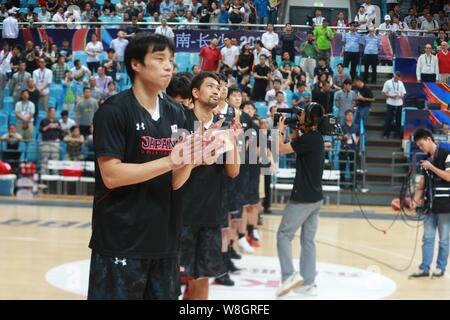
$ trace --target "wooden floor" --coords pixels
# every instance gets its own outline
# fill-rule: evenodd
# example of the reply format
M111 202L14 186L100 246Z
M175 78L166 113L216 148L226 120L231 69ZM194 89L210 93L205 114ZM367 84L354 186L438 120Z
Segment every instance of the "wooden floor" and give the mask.
M91 210L87 208L74 208L49 206L11 205L0 205L0 299L83 299L85 297L63 291L49 284L45 278L46 272L53 267L72 261L89 259L90 251L87 246L90 235ZM386 299L450 299L450 277L435 279L408 280L408 274L416 268L421 257L420 250L422 230L420 229L418 242L413 267L405 271L395 271L382 263L401 269L407 266L413 253L416 231L399 222L385 235L371 229L365 219L349 218L321 217L317 238L318 261L325 263L332 263L355 267L366 270L374 270L391 279L397 284L397 290ZM275 233L280 220L280 216L265 216L265 223L261 230L263 247L257 250L257 255L276 256L276 244ZM390 220L377 220L372 222L383 229L390 224ZM298 256L299 249L298 241L294 241L294 256ZM369 208L378 212L390 212L385 208ZM356 209L347 206L346 211ZM325 209L331 212L333 207ZM342 207L335 211L343 211ZM245 258L240 264L245 264Z

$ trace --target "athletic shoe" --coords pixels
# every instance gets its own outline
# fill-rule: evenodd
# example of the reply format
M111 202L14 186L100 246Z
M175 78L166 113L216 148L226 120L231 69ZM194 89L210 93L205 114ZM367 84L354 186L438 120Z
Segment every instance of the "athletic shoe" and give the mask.
M242 258L242 256L238 254L234 248L230 246L229 251L229 257L232 259L238 260Z
M287 294L292 290L299 287L304 283L304 279L296 272L294 272L291 276L284 281L283 282L277 291L276 295L280 297Z
M231 259L229 259L226 263L227 268L230 273L234 273L240 271L241 269L235 266L235 265Z
M259 234L258 229L253 229L253 233L252 235L253 239L258 240L258 242L261 238Z
M258 240L253 237L254 236L249 235L248 237L247 235L247 242L253 247L259 247L261 246Z
M239 239L237 243L238 244L238 248L242 251L241 252L248 254L253 254L254 252L254 250L248 242L246 238L247 237L243 237Z
M430 272L426 271L419 269L420 270L410 275L409 278L418 278L429 277L429 273Z
M233 280L232 281L228 273L227 273L222 276L214 279L214 284L218 285L229 286L234 286L235 284Z
M445 275L445 271L441 269L440 270L439 268L435 270L432 274L432 278L434 278L437 277L435 278L441 277Z
M312 284L310 285L306 285L295 288L293 291L298 294L302 294L312 296L317 296L318 294L317 290L317 286L316 284Z

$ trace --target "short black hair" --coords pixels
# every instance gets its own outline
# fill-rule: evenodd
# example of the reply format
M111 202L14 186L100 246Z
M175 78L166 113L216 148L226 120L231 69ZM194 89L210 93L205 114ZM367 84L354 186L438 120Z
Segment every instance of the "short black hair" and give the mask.
M277 91L276 94L276 96L280 95L280 94L284 96L284 92L280 91Z
M67 110L63 110L60 115L62 116L60 117L68 116L69 114Z
M74 65L75 65L81 61L79 59L75 59L77 60L74 60Z
M433 142L435 141L432 133L429 129L425 128L418 128L414 133L414 134L413 138L414 142L418 142L418 141L423 139L424 140L428 138L431 138Z
M226 75L222 73L216 73L217 76L219 80L218 79L219 83L221 82L225 82L228 83L228 79Z
M192 98L191 97L191 90L190 92L191 81L188 77L181 75L177 74L172 77L172 78L166 90L167 95L173 98L180 96L184 99Z
M190 87L190 91L192 98L193 102L195 99L192 94L193 89L200 89L201 86L207 78L211 78L215 80L219 83L220 83L220 79L217 73L212 72L202 71L192 79Z
M165 49L169 49L169 50L173 55L175 51L174 43L168 38L163 35L145 32L143 32L136 35L128 44L125 50L124 59L125 64L128 76L129 76L132 83L134 81L135 73L131 66L132 59L138 60L141 64L144 64L145 56L149 53L164 51Z
M352 84L352 81L349 79L345 79L343 83L345 85Z
M109 48L106 52L108 53L112 52L110 53L115 53L115 50L113 48Z
M338 63L337 66L339 66L344 67L343 63Z
M351 109L349 109L345 111L345 116L349 113L355 114L353 113L355 112Z
M273 81L274 84L277 83L281 84L282 83L281 79L277 78L276 77Z
M89 86L85 86L83 89L83 94L86 90L90 90L93 89Z
M298 88L302 86L306 86L306 83L303 81L298 81L296 85L297 89Z
M237 87L233 86L228 89L228 93L227 98L229 98L233 93L237 92L242 94L242 91Z
M71 134L74 130L78 129L78 126L77 125L74 125L70 127L70 130Z
M257 39L259 40L255 40L254 43L255 46L257 44L263 47L264 46L261 40Z

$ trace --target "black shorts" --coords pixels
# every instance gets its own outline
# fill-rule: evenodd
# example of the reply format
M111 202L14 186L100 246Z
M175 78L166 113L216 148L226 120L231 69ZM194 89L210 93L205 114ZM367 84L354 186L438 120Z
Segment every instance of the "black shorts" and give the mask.
M220 224L222 228L226 228L229 227L228 222L229 202L229 196L228 183L223 184L222 194L221 205L220 220Z
M178 276L179 266L177 257L172 258L154 259L132 259L126 258L105 256L92 252L91 258L88 295L88 300L177 300L180 293L180 284Z
M249 165L245 164L241 164L240 169L239 175L234 179L234 183L230 189L230 198L231 198L230 202L231 206L230 211L235 211L239 210L244 206L248 205L246 197L246 193L248 189L249 185Z
M227 271L224 264L222 254L222 235L221 227L209 227L183 226L181 233L180 268L180 272L181 282L185 282L196 279L218 277L226 273Z
M250 205L254 205L258 204L260 200L259 193L259 184L260 174L261 170L259 165L250 165L249 174L249 181L248 188L246 194L246 202Z

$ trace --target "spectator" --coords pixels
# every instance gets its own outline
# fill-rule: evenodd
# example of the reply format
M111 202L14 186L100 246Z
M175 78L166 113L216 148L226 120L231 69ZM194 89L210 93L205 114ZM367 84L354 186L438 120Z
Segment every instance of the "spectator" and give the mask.
M84 136L80 134L80 132L79 128L75 125L70 128L70 134L64 137L64 141L67 145L66 156L66 160L75 161L79 161L83 160L82 146L84 142Z
M281 109L285 108L289 108L289 107L285 101L285 96L283 92L281 91L277 91L275 95L275 100L271 101L269 105L269 108Z
M229 66L232 70L236 70L236 68L239 58L240 52L239 54L239 49L235 46L233 46L229 37L225 37L224 40L224 46L221 50L222 64Z
M42 166L41 173L45 175L48 171L48 160L59 160L59 150L60 148L59 141L61 134L61 128L56 118L56 109L52 107L48 109L48 117L42 120L40 124L40 131L42 135L41 150L41 162Z
M17 39L19 35L19 27L18 22L16 16L16 12L13 8L8 11L9 16L5 19L3 20L2 25L2 37L8 44L10 48L14 47L17 41Z
M306 86L305 82L298 81L296 86L298 91L294 93L292 99L292 103L293 107L297 107L304 108L306 104L310 102L311 100L311 93L307 91L306 90Z
M99 55L104 51L103 46L101 42L97 40L99 39L95 33L91 35L91 42L87 43L85 50L88 56L86 57L87 66L91 72L91 73L95 72L98 68L100 64L100 60Z
M314 82L318 82L319 77L323 74L327 75L326 76L326 81L332 82L333 72L333 71L327 64L326 58L324 57L319 57L318 61L318 65L314 70L314 74L313 74L315 78Z
M314 78L314 71L316 67L316 59L317 55L320 51L315 42L314 37L312 32L308 32L306 38L305 42L302 43L300 47L300 53L302 57L301 62L300 60L300 65L303 70L309 74L310 78Z
M270 64L270 69L271 73L269 79L269 88L267 89L273 89L274 85L274 81L277 79L283 79L283 76L280 70L279 68L278 70L278 65L276 61L272 61Z
M337 74L334 75L332 79L333 87L335 90L339 90L343 89L344 83L345 80L349 80L351 83L351 77L346 73L345 72L343 64L339 63L337 66Z
M372 25L369 29L369 34L361 39L364 47L364 54L363 58L364 66L364 81L368 82L369 67L373 68L372 69L371 83L376 83L377 79L377 72L378 58L381 44L381 40L375 33L375 29Z
M450 44L450 41L446 34L446 31L442 29L440 29L439 32L437 39L434 41L433 46L436 50L437 51L441 50L441 48L440 48L442 43L445 42L449 44Z
M116 11L116 7L111 2L111 0L104 0L104 2L102 10L103 15L106 16L114 15Z
M450 63L449 44L446 42L442 42L441 45L441 49L438 53L437 56L440 74L440 79L442 83L446 84L450 84Z
M137 17L139 13L139 9L135 7L135 5L134 1L130 1L128 5L128 7L126 11L128 13L129 17L134 18L132 17ZM172 4L173 6L173 3Z
M268 10L269 6L269 0L254 0L254 4L256 5L257 11L257 23L267 25L269 21L269 14Z
M232 4L229 9L228 14L229 12L229 22L233 24L239 24L243 22L244 21L245 11L244 7L240 5L240 4L239 0L232 0Z
M372 90L366 86L362 78L356 78L355 83L357 91L357 95L356 99L357 103L357 110L355 118L355 123L359 126L362 119L364 126L367 122L370 112L371 105L375 100Z
M333 111L333 94L330 90L331 86L330 82L326 81L324 81L320 84L322 84L321 88L312 92L312 102L318 103L322 105L324 107L325 113L325 114L332 113Z
M193 27L187 25L192 24L196 22L196 21L191 11L187 11L185 16L185 20L183 24L185 30L191 30L195 29L194 25ZM220 23L219 21L218 23ZM227 21L226 23L228 23Z
M350 174L350 178L352 181L356 173L354 169L356 158L355 158L358 145L360 137L360 130L358 125L354 121L353 110L349 109L345 113L343 122L341 122L343 136L340 138L342 141L341 149L339 153L339 168L341 175L341 182L346 181L346 171L347 164ZM345 185L344 188L350 187L351 188L353 187L352 183L351 185Z
M448 24L449 22L449 17L447 16L446 15L443 10L439 10L438 14L434 16L434 20L437 21L441 29L448 30L449 28Z
M86 86L83 90L83 95L81 99L78 103L76 109L76 123L79 128L82 135L86 137L90 134L90 127L93 122L93 118L95 113L98 109L98 105L97 100L91 97L91 89Z
M170 11L174 11L175 8L174 5L173 1L169 0L165 0L160 3L160 14L163 15L168 16Z
M112 40L110 46L110 48L114 50L117 58L117 60L121 65L121 70L125 70L124 59L124 55L125 49L128 44L128 40L124 38L125 34L124 30L119 30L117 34L117 38Z
M79 24L75 24L73 23L81 22L81 18L80 14L78 10L74 10L73 8L69 6L68 10L64 13L64 17L67 22L68 22L67 26L69 29L73 29L75 27L78 29L80 29L80 25Z
M280 78L276 78L273 82L273 89L267 91L264 99L267 105L269 106L273 102L276 100L276 96L277 92L281 91L282 87L282 85L281 87L282 82Z
M252 101L264 101L266 92L270 77L271 73L271 69L267 66L266 61L267 57L264 55L259 55L259 63L253 67L253 76L255 80L254 85L252 96Z
M353 21L350 25L350 32L343 34L344 49L343 47L344 53L344 67L348 67L350 63L351 65L350 74L353 80L355 79L357 67L359 63L359 49L361 41L361 37L356 28L357 24Z
M278 34L274 32L274 27L270 22L267 26L267 31L262 35L261 40L265 48L271 52L271 56L274 60L276 56L276 47L277 47L279 43L279 39Z
M295 63L295 43L296 37L294 33L293 32L292 25L288 22L285 26L285 28L284 32L281 37L282 47L282 56L285 52L289 53L290 60Z
M39 61L39 68L33 72L33 79L40 94L39 103L44 105L46 111L48 111L49 105L50 87L50 83L51 85L53 79L53 75L51 70L45 67L45 60L41 58Z
M284 61L283 60L282 65L278 70L281 74L282 84L285 85L286 81L291 78L291 75L293 67L292 67L294 64L288 60L288 64ZM287 53L284 54L288 57L289 57L289 54Z
M8 132L0 137L0 141L6 142L6 150L3 150L2 155L2 161L9 163L14 172L18 171L21 153L19 146L23 138L20 134L16 132L16 126L13 124L8 124Z
M199 55L199 63L202 71L207 71L218 72L220 68L220 62L222 59L220 50L218 47L219 41L217 37L212 37L211 41L209 46L205 46L200 50Z
M57 23L59 23L58 24L54 26L57 28L64 28L67 26L63 24L59 24L62 23L65 22L64 13L64 8L61 6L59 6L56 13L53 16L51 21Z
M268 10L269 18L269 23L273 24L273 25L277 24L278 16L278 9L281 3L281 0L269 0L269 6Z
M24 53L23 55L23 50L21 46L20 45L16 45L13 50L12 56L10 60L10 64L12 72L14 73L18 71L19 65L21 62L25 62L26 60Z
M400 138L401 120L401 108L403 105L403 97L407 94L403 82L399 79L401 79L401 74L398 70L394 75L393 79L387 80L384 84L382 92L387 99L386 101L387 107L387 111L385 115L385 122L383 135L386 140L393 128L395 133Z
M172 40L173 40L175 36L173 31L172 28L167 25L167 19L163 17L161 20L161 26L158 26L155 31L155 34L159 34L163 35Z
M147 9L146 11L149 16L153 16L155 14L153 13L158 13L160 12L160 8L159 1L153 0L149 0L148 4L147 5Z
M238 82L242 75L246 73L250 73L253 67L254 60L254 56L248 43L244 42L242 46L241 52L238 58L237 68L238 72Z
M10 62L12 58L12 52L8 43L6 41L3 46L3 49L0 53L0 71L7 75L9 80L12 73L11 64Z
M420 32L417 31L419 30L417 20L411 20L411 24L409 28L407 29L408 31L406 33L407 36L420 36Z
M103 67L99 67L97 71L97 74L99 74L95 77L96 81L96 87L100 92L102 96L106 95L108 92L108 87L109 83L113 82L113 79L105 74L105 70Z
M116 14L118 15L122 15L126 12L128 8L128 4L127 0L120 0L120 2L116 4Z
M284 68L287 64L292 69L295 65L293 61L291 60L289 52L284 52L282 55L282 60L280 64L280 68Z
M187 14L186 13L188 10L187 6L185 5L183 0L175 0L174 3L174 12L177 17L183 17Z
M3 22L8 16L7 10L5 6L5 5L1 4L3 5L0 5L0 22Z
M358 33L362 33L366 32L367 28L369 25L369 19L367 13L365 12L365 8L363 5L359 5L359 10L355 17L354 21L358 24Z
M210 21L210 10L209 1L207 0L202 0L202 4L198 9L197 13L197 17L200 23L209 23ZM201 27L204 28L208 28L206 27Z
M34 104L29 100L29 94L27 90L23 90L21 93L21 99L15 105L15 114L17 118L17 127L18 125L17 132L26 140L33 140L33 133L34 127L33 125L34 115L36 111Z
M94 17L94 9L93 11L90 3L86 3L84 9L84 10L81 15L81 19L83 22L87 22L92 21L92 20Z
M269 59L271 56L271 55L270 51L265 48L261 40L255 40L254 45L254 61L260 61L259 58L262 54L263 55L266 57L266 63L268 67L269 65Z
M136 2L134 4L135 8L140 12L142 12L145 16L146 12L147 6L144 1L140 0L136 0Z
M25 71L26 67L26 66L25 62L20 62L18 70L19 71L14 74L13 74L12 78L9 83L9 90L10 94L13 96L14 102L14 106L20 98L22 91L27 87L27 83L30 78L31 78L31 74Z
M245 101L251 100L250 99L252 92L252 87L250 84L250 74L248 71L242 74L242 79L238 86L242 93L242 95L246 95L248 99L246 100L244 98L244 96L242 100Z
M229 12L227 8L224 4L221 4L220 7L220 12L219 23L225 24L229 23Z
M47 12L47 6L45 5L41 5L41 10L38 14L38 22L50 22L51 20L51 14L48 10Z
M35 83L32 77L30 78L29 78L27 83L26 90L28 91L29 95L29 99L34 105L35 106L34 123L36 123L36 125L38 125L37 121L39 108L39 104L40 94L35 85Z
M103 66L105 69L105 73L106 75L111 77L114 81L120 80L117 74L117 73L122 71L122 67L120 63L116 60L116 57L114 49L110 48L107 51L107 60L103 62Z
M90 70L88 68L81 64L81 61L77 59L77 60L74 61L74 67L70 70L76 82L79 84L87 83L92 74Z
M344 125L347 111L353 111L356 105L356 93L352 89L352 81L349 79L345 79L342 86L342 89L336 92L335 97L335 104L339 111L338 114L338 118L341 124ZM352 115L352 121L353 119L353 113Z
M389 15L385 15L384 20L384 22L380 24L379 29L379 35L386 35L390 29L391 31L392 29L391 20L391 16Z
M322 13L320 9L316 8L314 11L314 18L312 18L312 22L311 26L314 28L318 26L322 26L323 22L325 19L326 18L322 17Z
M369 26L372 25L374 25L376 20L376 10L375 6L371 4L371 0L364 0L364 3L361 5L365 7L365 12L367 16Z
M220 8L217 7L217 3L216 2L212 2L210 6L210 23L213 24L218 24L220 19L221 13ZM216 27L213 28L217 28L217 25Z
M104 95L103 100L105 100L117 94L116 86L114 82L110 82L108 85L108 90L106 94Z
M316 39L318 50L319 48L319 54L318 52L319 57L324 57L326 60L326 62L329 62L331 53L331 42L334 38L334 34L331 28L328 27L328 21L327 19L323 19L322 25L314 27L314 35Z
M93 76L92 75L89 79L90 96L98 102L98 104L101 104L101 100L103 99L103 94L97 87L96 78Z
M59 54L65 57L65 61L67 62L71 60L72 60L72 51L69 46L69 41L67 40L63 40L61 50L60 48Z
M417 63L416 72L417 80L423 82L435 82L438 80L439 70L439 65L437 57L432 54L432 47L429 43L425 45L425 53L419 56Z
M306 90L310 91L309 88L310 79L308 74L304 72L300 66L295 66L292 71L289 79L285 82L284 86L292 91L295 89L298 82L304 82L305 84Z
M341 28L347 28L348 26L348 22L349 21L345 20L345 16L343 11L339 11L337 18L337 19L333 24L334 27ZM347 31L344 29L338 29L337 28L336 33L341 33L343 34Z
M167 22L172 23L179 23L179 20L176 15L174 11L171 11L169 14L169 19L168 17Z
M401 31L408 28L407 25L400 21L400 17L397 15L393 15L392 20L391 30L394 32L397 32L397 34L401 34Z
M404 23L406 23L408 27L411 27L412 25L412 21L415 20L417 21L418 18L416 9L414 7L410 7L412 8L409 8L409 14L404 19Z
M202 4L197 1L199 0L191 0L191 2L189 6L189 9L188 10L192 12L195 17L197 16L198 9L201 5Z
M420 30L426 31L429 33L423 33L424 36L433 36L433 33L431 32L437 32L439 29L439 25L437 21L435 21L430 13L427 13L425 16L425 21L422 22Z
M53 79L56 83L60 83L64 80L66 72L66 71L70 70L68 69L68 65L66 64L64 56L59 56L57 62L57 63L52 66L53 78Z
M69 113L67 110L63 110L61 113L61 117L58 122L59 122L63 135L66 136L70 134L70 129L77 124L75 122L73 119L69 118Z
M73 75L71 71L66 71L65 74L65 78L62 84L63 89L60 100L60 105L62 105L62 110L65 110L70 112L74 111L76 103L78 99L78 87L77 82L73 79Z

